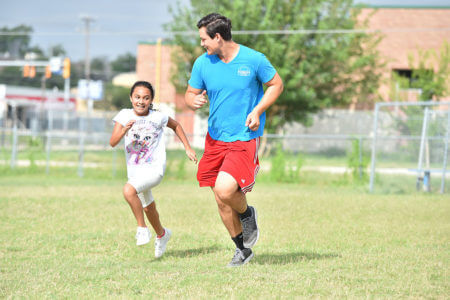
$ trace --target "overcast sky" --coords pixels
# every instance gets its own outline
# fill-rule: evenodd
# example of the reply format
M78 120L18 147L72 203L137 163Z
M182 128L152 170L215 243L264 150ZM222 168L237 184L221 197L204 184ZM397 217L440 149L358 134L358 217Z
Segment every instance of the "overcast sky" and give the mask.
M14 27L20 24L32 25L34 32L31 44L40 46L43 50L48 50L52 45L62 44L73 60L82 60L85 54L85 41L83 33L83 23L80 17L83 13L96 19L92 24L92 35L90 41L90 51L91 57L105 56L112 60L121 54L128 52L135 54L138 41L154 41L159 37L165 37L162 25L171 21L171 16L168 11L168 5L174 6L177 0L76 0L72 1L56 0L0 0L0 26ZM362 2L373 5L428 6L450 6L450 0L430 0L426 1L404 0L366 0L356 2ZM186 4L190 2L189 0L180 0L181 3Z

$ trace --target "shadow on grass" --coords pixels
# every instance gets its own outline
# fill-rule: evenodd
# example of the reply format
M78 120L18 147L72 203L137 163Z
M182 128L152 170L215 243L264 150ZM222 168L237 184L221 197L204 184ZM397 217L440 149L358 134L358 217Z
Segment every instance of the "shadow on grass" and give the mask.
M334 253L325 253L323 254L311 252L293 252L291 253L276 254L270 253L265 253L261 254L255 253L255 256L252 262L258 264L265 265L269 264L280 265L298 262L299 261L304 261L326 259L330 259L335 258L341 256Z
M175 257L183 257L181 258L198 256L202 255L216 252L221 250L225 248L214 245L212 246L187 249L179 250L173 250L167 251L164 255L164 257L170 257L168 256Z

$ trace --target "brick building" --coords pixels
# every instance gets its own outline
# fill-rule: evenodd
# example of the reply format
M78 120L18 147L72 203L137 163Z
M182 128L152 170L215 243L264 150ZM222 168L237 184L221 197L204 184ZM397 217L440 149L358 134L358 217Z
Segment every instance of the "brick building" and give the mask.
M388 61L383 73L387 83L380 86L380 93L385 101L395 100L390 98L390 87L389 80L394 72L407 76L412 74L408 61L408 55L417 54L420 49L439 51L445 41L450 42L450 6L448 7L380 7L366 8L362 10L361 17L370 16L369 29L382 31L384 37L379 46L380 54ZM161 45L159 53L157 43L139 43L137 51L137 79L142 80L148 80L155 84L159 79L159 89L156 94L161 102L170 105L176 111L176 118L183 126L188 134L205 131L204 123L190 110L184 105L184 94L178 94L170 81L171 59L172 45ZM416 91L402 91L410 94L409 99L417 99Z
M369 29L381 31L383 38L378 47L381 55L387 62L386 68L383 71L384 77L388 82L394 72L406 77L411 76L411 66L409 65L408 56L413 54L417 63L419 50L433 50L439 53L445 41L450 42L450 7L408 7L381 7L379 8L368 8L362 10L361 17L365 18L370 15L368 26ZM390 84L385 84L380 87L380 93L385 101L394 100L390 98L389 92L390 88ZM437 69L437 62L436 61L433 68ZM408 98L415 98L413 94ZM410 94L415 91L409 91Z
M158 106L160 104L169 108L174 112L176 120L181 124L188 135L194 134L196 123L196 119L194 111L188 109L184 102L184 94L176 93L176 89L170 81L172 64L171 61L171 54L174 46L161 44L159 47L157 43L145 43L143 42L138 45L137 53L136 70L138 80L146 80L152 83L155 89L155 102ZM197 123L202 121L197 120Z

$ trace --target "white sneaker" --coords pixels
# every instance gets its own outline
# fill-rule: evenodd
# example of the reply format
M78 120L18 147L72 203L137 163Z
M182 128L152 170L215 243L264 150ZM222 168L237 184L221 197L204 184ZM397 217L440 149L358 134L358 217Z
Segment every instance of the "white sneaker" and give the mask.
M136 240L136 245L138 246L146 244L150 242L151 234L151 233L147 227L138 227L137 230L136 237L135 235L137 242Z
M155 239L155 257L157 258L161 257L164 253L166 249L167 243L170 240L172 233L170 229L165 228L165 233L163 237Z

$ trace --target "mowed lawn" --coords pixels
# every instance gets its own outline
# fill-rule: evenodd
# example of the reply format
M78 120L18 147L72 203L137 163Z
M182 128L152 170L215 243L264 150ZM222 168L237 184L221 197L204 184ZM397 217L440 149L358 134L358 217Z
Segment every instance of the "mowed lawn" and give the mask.
M163 258L155 260L153 242L137 248L134 237L136 225L130 209L123 199L121 191L124 180L87 178L83 179L20 174L0 177L0 297L53 298L267 298L317 297L322 298L380 298L450 298L450 198L448 194L371 195L360 189L349 186L291 184L258 182L248 199L258 210L261 236L254 249L255 257L249 264L241 268L226 267L234 252L234 247L219 218L215 202L209 189L199 188L194 180L175 181L168 178L153 191L163 224L173 230L173 237Z

